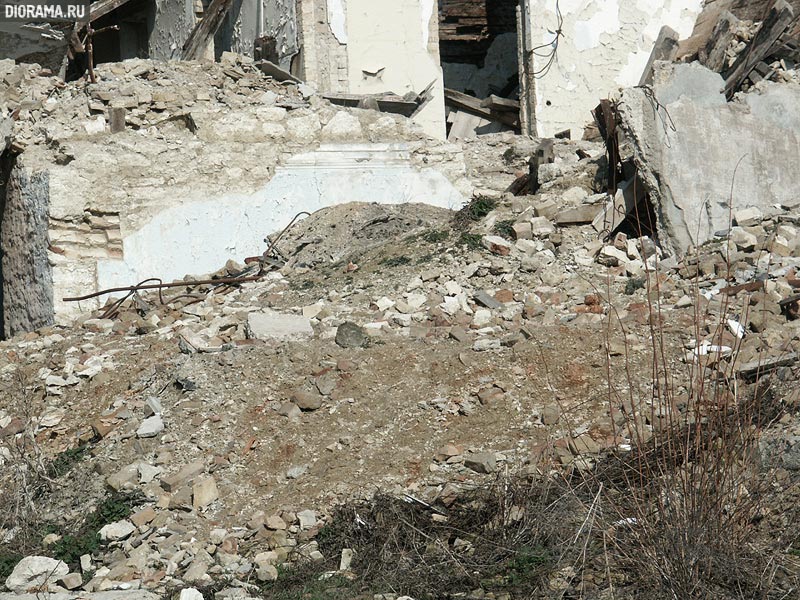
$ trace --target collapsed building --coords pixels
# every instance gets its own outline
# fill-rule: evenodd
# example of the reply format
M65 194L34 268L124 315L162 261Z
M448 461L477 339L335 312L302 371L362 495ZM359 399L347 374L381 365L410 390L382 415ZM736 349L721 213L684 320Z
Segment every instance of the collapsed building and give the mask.
M268 233L285 227L296 214L346 202L424 202L454 210L477 193L466 173L461 140L501 130L537 139L556 136L605 140L607 148L607 201L580 206L556 222L560 226L590 223L606 238L621 230L653 236L668 254L679 256L729 230L733 213L755 205L766 216L795 208L798 189L788 162L798 155L795 10L783 0L762 4L759 14L750 3L659 0L634 5L590 2L575 8L555 2L468 2L409 0L393 3L344 0L251 3L219 0L208 6L104 0L92 4L93 28L118 27L96 36L91 77L65 83L66 55L38 53L44 64L61 64L62 77L51 68L0 61L2 166L3 332L8 336L57 321L65 322L103 302L101 297L73 304L62 300L155 278L166 281L213 272L228 260L260 255ZM541 158L533 151L530 171L507 191L533 195ZM217 61L172 61L188 54ZM29 36L43 33L26 25L19 28Z
M653 0L633 4L598 0L569 4L554 0L437 0L219 0L209 3L190 0L100 0L91 5L92 27L105 31L93 40L95 63L141 58L164 60L186 58L187 42L196 26L209 14L217 26L201 53L206 57L219 59L225 50L269 61L282 72L313 85L320 93L332 95L342 102L357 102L366 95L392 95L396 110L408 110L430 136L442 138L455 128L454 138L506 129L547 137L566 130L579 137L595 98L621 86L636 85L662 26L669 26L686 38L691 32L703 0ZM69 32L39 25L1 24L0 56L23 62L37 62L57 71L67 51ZM405 96L424 95L424 106L402 105ZM507 102L493 103L493 96Z

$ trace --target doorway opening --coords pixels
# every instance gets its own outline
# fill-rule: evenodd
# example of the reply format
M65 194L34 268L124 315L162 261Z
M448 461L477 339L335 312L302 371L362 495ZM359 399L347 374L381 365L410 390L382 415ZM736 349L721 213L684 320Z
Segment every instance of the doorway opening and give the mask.
M446 93L448 139L461 139L488 133L519 130L519 102L520 98L517 14L518 0L439 0L439 49Z

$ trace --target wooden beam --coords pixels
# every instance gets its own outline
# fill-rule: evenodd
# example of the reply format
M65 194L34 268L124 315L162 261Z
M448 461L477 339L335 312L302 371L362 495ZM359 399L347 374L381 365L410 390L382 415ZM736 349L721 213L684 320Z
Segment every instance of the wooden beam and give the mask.
M718 73L723 72L727 66L727 50L735 35L736 24L740 21L734 15L727 11L724 11L704 47L700 49L698 57L701 63L709 69Z
M725 93L727 98L731 98L758 63L767 58L774 45L794 21L794 12L790 5L784 0L775 0L766 18L753 38L726 75Z
M481 101L481 107L500 112L519 112L520 108L520 103L517 101L501 97L493 94Z
M196 24L183 46L181 57L182 60L197 60L202 57L211 40L216 33L230 8L233 4L233 0L213 0L210 6L205 12L201 21Z
M92 22L101 17L115 10L128 2L130 0L100 0L90 5L90 15L89 20Z
M499 122L518 130L519 128L519 118L512 113L492 111L481 106L481 100L472 96L453 90L445 88L445 100L446 104L491 121Z

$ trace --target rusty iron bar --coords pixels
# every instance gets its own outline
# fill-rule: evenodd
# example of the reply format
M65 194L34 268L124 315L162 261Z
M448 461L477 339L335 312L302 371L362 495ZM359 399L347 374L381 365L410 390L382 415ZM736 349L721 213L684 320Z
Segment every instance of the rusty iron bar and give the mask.
M219 278L215 279L191 280L169 283L164 283L158 278L149 278L136 285L111 288L88 294L82 296L61 298L63 302L83 301L104 295L114 293L127 292L126 296L120 301L113 303L111 313L133 294L141 290L158 289L160 302L164 304L160 291L167 288L182 287L190 287L202 285L231 285L260 280L266 273L264 266L266 261L278 242L301 216L310 216L310 212L302 211L295 215L290 222L270 244L265 252L260 257L250 257L245 259L245 263L261 262L261 268L257 274L252 276ZM158 284L147 284L148 281L158 281Z
M127 292L134 292L142 290L155 289L162 289L178 287L190 287L200 285L221 285L243 283L252 281L256 281L262 278L261 274L257 275L244 277L233 277L213 279L197 280L191 280L180 282L141 285L137 286L126 286L114 288L110 288L82 296L74 297L68 297L61 299L66 302L82 301L112 293Z
M279 241L301 216L310 216L310 213L306 211L302 211L297 213L290 222L270 244L265 252L260 257L249 257L244 260L245 264L249 264L257 261L262 262L268 259Z
M87 67L90 81L92 84L97 83L94 68L94 48L93 39L95 35L109 31L119 31L119 25L113 25L105 27L98 30L94 30L90 21L86 26L86 30L87 32L85 46L87 54L88 63Z

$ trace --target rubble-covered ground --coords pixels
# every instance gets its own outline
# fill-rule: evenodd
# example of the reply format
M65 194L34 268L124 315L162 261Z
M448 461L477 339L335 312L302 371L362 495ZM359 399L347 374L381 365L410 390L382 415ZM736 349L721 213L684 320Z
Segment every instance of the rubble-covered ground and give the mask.
M320 210L283 234L261 280L233 285L193 285L140 294L81 319L72 326L47 328L0 343L0 479L0 572L11 595L50 589L54 597L139 598L392 598L789 598L798 597L800 541L796 533L800 453L796 354L799 214L782 208L768 218L753 209L735 214L731 229L682 260L663 255L655 239L620 234L606 240L584 217L604 204L605 150L597 143L557 141L554 162L539 169L541 188L535 196L512 196L503 192L526 168L537 141L501 134L466 143L465 159L478 195L459 214L429 206L352 204ZM230 263L214 276L240 275L246 266Z

